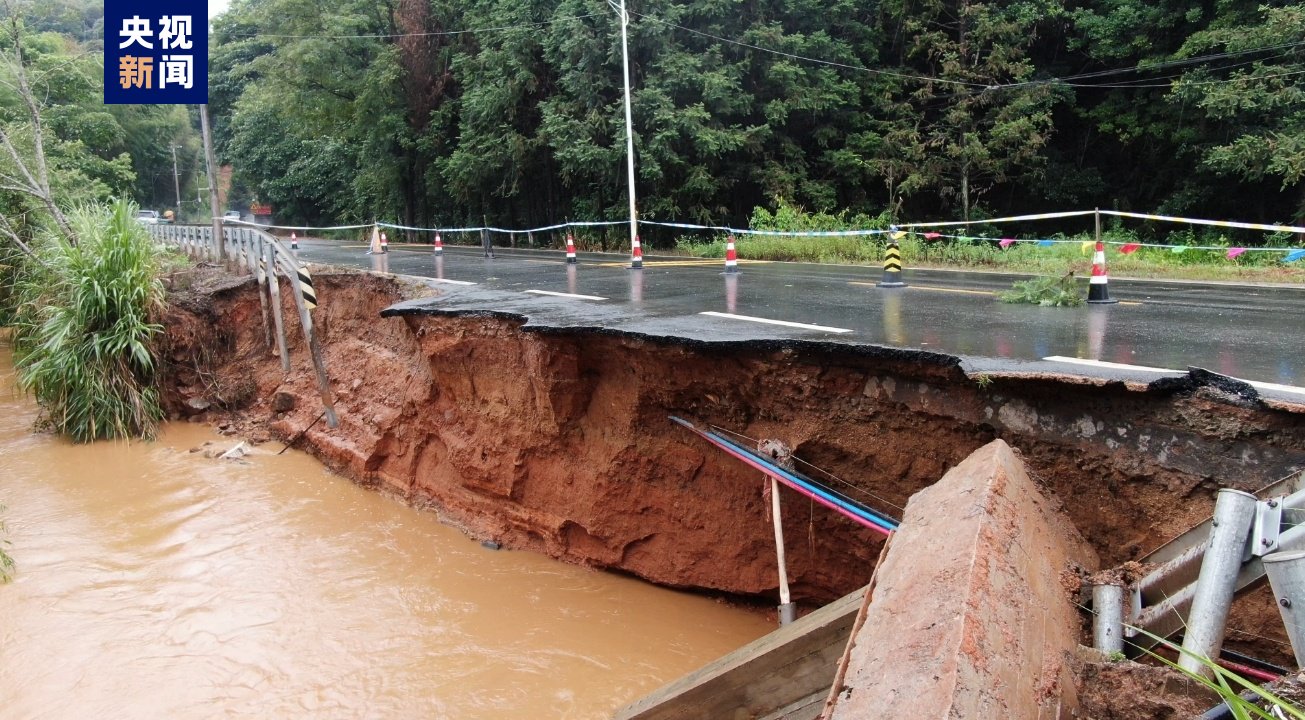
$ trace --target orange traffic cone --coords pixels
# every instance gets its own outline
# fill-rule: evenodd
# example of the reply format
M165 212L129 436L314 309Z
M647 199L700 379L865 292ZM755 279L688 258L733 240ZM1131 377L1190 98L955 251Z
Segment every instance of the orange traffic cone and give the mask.
M737 256L734 237L731 233L727 238L725 261L725 274L731 274L738 273L737 260Z
M1103 242L1097 240L1094 253L1089 288L1089 292L1087 302L1095 304L1109 304L1119 302L1110 298L1108 288L1108 276L1107 276Z
M632 259L630 269L642 269L643 265L643 255L641 247L641 243L639 238L636 234L632 242Z
M291 236L291 249L295 250L299 249L296 232L292 231Z
M441 234L438 232L436 232L434 242L434 253L438 255L442 255L443 251L443 247Z
M571 233L567 233L566 238L566 260L568 264L577 264L578 262L573 235Z

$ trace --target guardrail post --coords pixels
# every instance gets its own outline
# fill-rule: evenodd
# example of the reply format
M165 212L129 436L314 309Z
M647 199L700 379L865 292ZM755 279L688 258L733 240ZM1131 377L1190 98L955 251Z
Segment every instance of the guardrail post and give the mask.
M266 242L266 261L268 286L275 325L277 346L281 361L283 372L288 374L292 370L287 347L279 285L276 272L277 268L277 256L276 247L273 242Z
M1305 551L1277 552L1266 556L1262 560L1274 597L1277 602L1293 651L1298 668L1305 667L1305 628L1301 627L1305 619Z
M1219 491L1215 507L1209 547L1204 555L1178 663L1184 671L1209 676L1209 670L1203 661L1217 658L1225 633L1227 616L1235 592L1237 576L1240 570L1256 508L1257 497L1245 492L1226 488Z
M1092 596L1094 619L1093 627L1094 647L1103 653L1110 654L1122 652L1124 647L1124 600L1125 594L1123 585L1102 584L1094 586Z
M298 261L288 254L284 259L286 263L285 268L289 276L295 302L299 312L302 329L308 343L316 374L321 398L328 426L333 429L340 425L334 408L331 388L320 345L314 330L309 308L306 302L301 284L302 280L301 275L308 275L302 272Z

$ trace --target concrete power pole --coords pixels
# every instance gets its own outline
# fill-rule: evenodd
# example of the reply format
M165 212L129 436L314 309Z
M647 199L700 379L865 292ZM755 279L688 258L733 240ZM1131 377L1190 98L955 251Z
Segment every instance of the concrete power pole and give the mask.
M225 262L226 258L225 246L222 240L222 225L217 183L217 170L212 141L207 105L203 103L200 107L200 115L210 199L211 217L213 232L214 249L219 262Z
M174 222L180 222L181 218L182 202L179 185L179 177L177 156L176 151L178 146L171 145L174 167L174 186L176 202L175 207L176 214Z

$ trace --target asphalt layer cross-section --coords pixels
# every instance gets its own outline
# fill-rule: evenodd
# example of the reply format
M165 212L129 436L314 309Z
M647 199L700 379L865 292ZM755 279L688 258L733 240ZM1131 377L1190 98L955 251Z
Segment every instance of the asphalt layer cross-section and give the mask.
M568 265L561 251L495 248L495 259L485 258L480 247L446 246L441 258L427 245L390 245L387 254L369 254L364 244L301 239L298 257L303 262L331 264L435 279L443 294L424 302L443 311L510 313L547 327L590 327L696 340L802 340L932 351L960 357L969 372L1054 372L1147 382L1186 373L1189 366L1272 386L1258 386L1260 396L1305 403L1305 374L1305 287L1111 279L1108 291L1119 304L1061 308L1001 303L994 295L1024 275L905 269L905 289L879 289L880 270L875 267L743 261L737 275L724 274L723 261L667 256L646 256L643 271L630 270L626 255L582 253L578 265Z

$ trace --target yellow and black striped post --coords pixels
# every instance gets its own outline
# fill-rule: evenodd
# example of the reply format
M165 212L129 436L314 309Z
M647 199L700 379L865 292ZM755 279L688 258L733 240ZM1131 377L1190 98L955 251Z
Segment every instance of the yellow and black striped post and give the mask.
M883 275L877 286L883 288L896 288L905 287L905 283L901 279L902 264L901 253L897 240L904 236L905 232L895 231L891 236L885 252Z
M305 306L309 310L315 309L317 305L317 300L313 286L310 272L304 267L296 267L298 281L302 294Z

